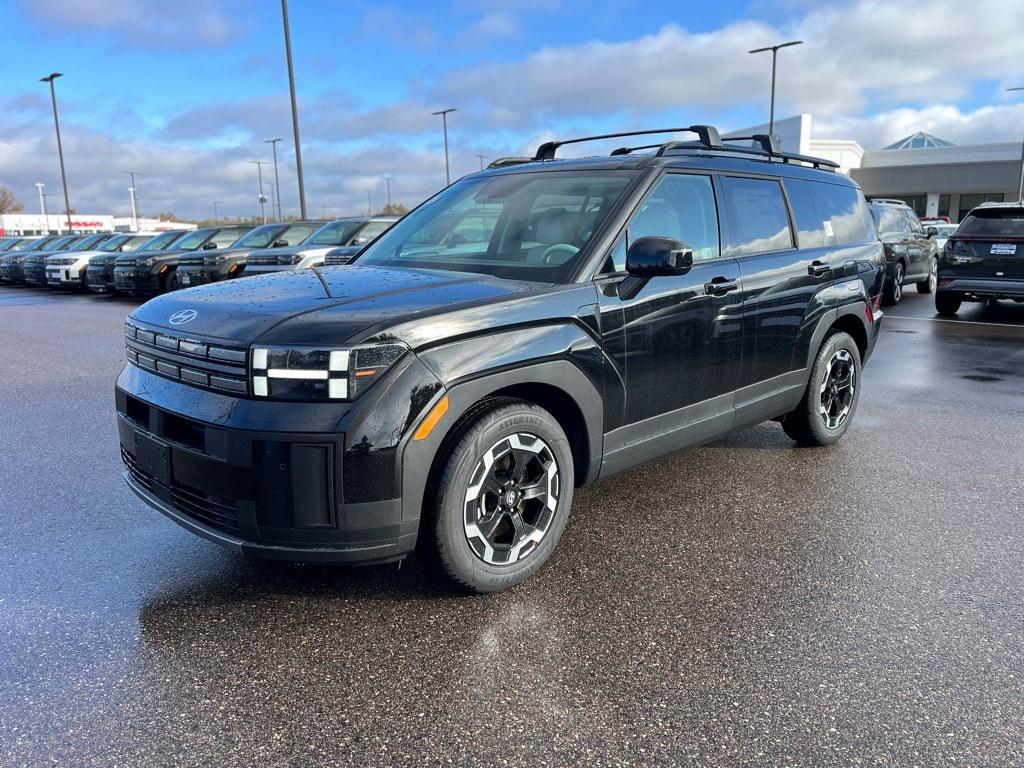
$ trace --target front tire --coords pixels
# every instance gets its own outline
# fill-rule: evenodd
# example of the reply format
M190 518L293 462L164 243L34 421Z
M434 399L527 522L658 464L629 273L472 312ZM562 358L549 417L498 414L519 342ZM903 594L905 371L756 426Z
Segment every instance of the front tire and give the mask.
M935 303L937 314L945 316L952 316L956 315L962 303L962 300L959 295L946 292L947 293L936 293L935 298Z
M897 304L901 301L903 293L903 282L905 274L905 268L902 262L896 262L893 266L891 279L886 284L883 294L883 300L886 306L892 306Z
M787 435L803 446L822 446L834 443L844 435L854 417L859 400L862 365L860 353L855 341L846 332L836 331L825 339L815 359L805 393L799 405L783 418L782 425Z
M929 275L925 280L917 283L916 285L918 293L927 294L931 294L936 290L938 279L937 275L938 269L938 261L937 257L933 257L930 264Z
M433 539L428 545L440 570L454 585L467 592L486 593L501 590L523 581L544 564L557 544L566 525L573 498L574 470L571 448L562 428L547 410L523 401L504 398L483 404L459 426L442 448L436 470L433 496L428 502L428 524Z

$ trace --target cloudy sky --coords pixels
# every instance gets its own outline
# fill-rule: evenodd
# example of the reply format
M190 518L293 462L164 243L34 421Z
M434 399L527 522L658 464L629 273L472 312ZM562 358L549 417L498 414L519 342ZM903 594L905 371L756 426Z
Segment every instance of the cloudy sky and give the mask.
M807 44L780 53L778 115L812 113L816 136L855 139L874 149L920 128L957 143L1019 140L1024 134L1024 94L1006 94L1005 87L1024 84L1024 3L1001 0L812 2L808 0L695 3L586 0L440 0L436 3L291 0L291 18L310 215L338 215L365 210L368 189L377 207L385 201L385 175L391 175L393 200L413 205L445 182L440 121L429 113L443 107L459 108L450 118L453 177L479 168L478 153L488 158L525 152L549 136L703 122L734 128L766 121L770 56L748 56L749 49L797 37ZM57 81L72 206L82 213L129 212L126 170L137 170L142 212L171 211L186 217L210 217L217 199L223 215L250 215L258 210L254 160L270 160L267 138L282 137L280 160L284 212L298 211L279 2L266 0L4 0L4 62L0 84L0 184L10 186L29 210L37 210L34 182L46 183L52 211L59 208L59 175L47 87L37 79L55 69L66 75Z

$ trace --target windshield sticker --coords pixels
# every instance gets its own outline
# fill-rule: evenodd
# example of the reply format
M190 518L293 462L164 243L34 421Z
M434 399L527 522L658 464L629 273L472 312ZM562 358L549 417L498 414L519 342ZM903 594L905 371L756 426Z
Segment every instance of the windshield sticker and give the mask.
M1017 244L997 244L999 243L991 245L990 252L991 255L1016 255Z

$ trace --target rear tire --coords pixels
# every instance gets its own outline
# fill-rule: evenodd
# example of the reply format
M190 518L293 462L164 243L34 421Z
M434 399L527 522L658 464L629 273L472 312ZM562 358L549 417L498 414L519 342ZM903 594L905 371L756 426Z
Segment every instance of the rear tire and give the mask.
M425 543L429 555L444 576L463 591L479 593L495 592L523 581L544 564L559 541L566 524L573 499L574 473L572 451L564 432L550 413L534 404L502 397L473 409L440 449L432 484L433 492L426 505L426 527L432 540Z
M905 268L901 262L897 262L893 265L891 278L886 283L883 293L883 301L886 306L892 306L897 304L901 301L903 292L903 281L905 274Z
M945 316L952 316L956 315L962 303L962 299L957 294L947 293L935 293L935 303L937 314Z
M854 417L859 400L862 368L861 356L855 341L845 332L835 331L824 340L812 366L807 388L799 405L783 417L782 426L787 435L802 446L822 446L834 443L844 435Z
M938 261L937 257L933 257L931 261L928 278L916 284L918 293L927 294L931 294L936 290L937 284Z

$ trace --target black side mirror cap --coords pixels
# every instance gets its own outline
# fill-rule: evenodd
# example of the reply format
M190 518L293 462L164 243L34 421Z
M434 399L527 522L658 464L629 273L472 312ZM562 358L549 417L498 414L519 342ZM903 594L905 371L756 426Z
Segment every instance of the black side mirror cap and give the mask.
M692 247L685 243L671 238L649 236L637 239L630 246L627 253L626 270L629 274L643 278L663 275L684 274L693 267L693 256Z
M207 242L202 246L202 250L210 250L217 249L218 245L214 242Z
M932 238L938 235L939 233L938 229L933 226L929 226L926 230L927 237Z
M274 242L271 247L275 248L282 247L286 247L290 244L287 240L281 239Z

